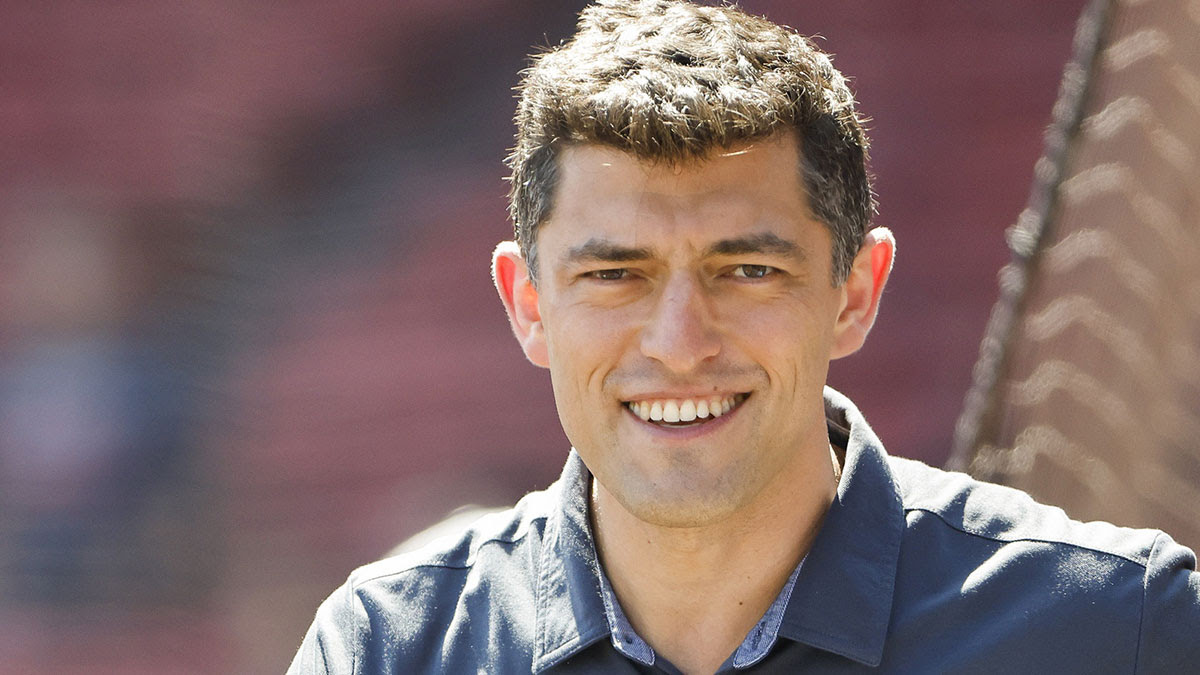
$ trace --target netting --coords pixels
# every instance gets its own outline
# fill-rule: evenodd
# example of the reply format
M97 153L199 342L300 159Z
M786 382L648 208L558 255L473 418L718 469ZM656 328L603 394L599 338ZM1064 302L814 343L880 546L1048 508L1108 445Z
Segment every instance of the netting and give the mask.
M951 467L1027 490L1040 499L1062 506L1074 517L1161 528L1195 549L1200 543L1200 233L1200 0L1098 0L1087 9L1077 29L1075 58L1067 68L1043 157L1038 163L1030 203L1009 234L1015 260L1001 272L1001 298L993 312L956 437Z

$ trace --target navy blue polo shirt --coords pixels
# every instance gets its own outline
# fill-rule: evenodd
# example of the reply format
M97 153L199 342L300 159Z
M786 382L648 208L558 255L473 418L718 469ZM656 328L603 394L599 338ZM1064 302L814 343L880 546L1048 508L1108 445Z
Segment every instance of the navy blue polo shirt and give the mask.
M852 402L827 388L826 405L831 441L845 449L845 466L835 499L805 560L746 644L765 629L774 640L753 661L730 655L723 672L1056 673L1172 673L1200 671L1200 581L1194 554L1161 532L1072 521L1059 509L1038 504L1024 493L888 455ZM673 673L671 664L619 646L624 628L605 607L605 586L589 527L586 496L591 474L572 450L561 478L547 490L527 495L513 509L482 518L461 533L412 552L361 567L321 605L289 673Z

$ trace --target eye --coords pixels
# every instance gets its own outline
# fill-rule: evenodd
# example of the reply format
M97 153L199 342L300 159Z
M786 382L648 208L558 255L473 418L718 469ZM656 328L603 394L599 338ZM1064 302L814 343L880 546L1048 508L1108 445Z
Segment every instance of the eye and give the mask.
M761 279L777 272L775 268L765 265L747 264L735 266L731 272L734 277L750 279Z
M595 270L587 273L585 276L602 281L617 281L626 278L629 274L627 269L621 268Z

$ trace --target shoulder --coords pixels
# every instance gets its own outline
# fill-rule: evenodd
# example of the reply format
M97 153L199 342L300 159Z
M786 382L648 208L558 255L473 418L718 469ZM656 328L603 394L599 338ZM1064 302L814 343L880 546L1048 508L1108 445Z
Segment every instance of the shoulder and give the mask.
M945 620L976 626L976 633L1012 637L1025 651L1036 650L1050 638L1104 654L1122 654L1136 672L1169 672L1200 657L1200 645L1194 637L1200 630L1200 581L1194 553L1159 530L1122 528L1109 523L1075 521L1059 508L1042 504L1020 490L978 481L964 474L940 470L912 460L888 458L905 511L906 526L901 563L901 584L928 597L930 593L955 598L953 607L942 605L935 608ZM1041 635L1037 643L1014 637L1019 633Z
M976 480L965 474L937 469L915 460L889 457L889 463L899 489L906 516L911 524L926 515L935 518L943 525L970 536L1002 543L1015 542L1040 542L1055 546L1074 547L1125 560L1139 566L1148 564L1155 540L1161 533L1156 530L1123 528L1104 522L1083 522L1072 519L1060 508L1040 503L1021 490Z
M426 541L417 547L402 545L399 553L356 569L321 606L288 673L331 673L444 672L455 667L445 659L478 653L493 661L505 655L488 653L488 644L501 638L519 642L524 624L532 621L538 557L549 505L546 491L528 494L514 508L489 512L466 524L454 516L417 537Z

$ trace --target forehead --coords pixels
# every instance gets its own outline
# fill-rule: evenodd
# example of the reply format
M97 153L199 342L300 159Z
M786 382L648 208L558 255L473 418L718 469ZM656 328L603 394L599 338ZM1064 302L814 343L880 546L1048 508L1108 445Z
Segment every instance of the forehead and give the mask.
M608 146L596 144L579 144L567 146L559 156L559 198L572 198L577 191L615 193L630 192L676 198L719 197L730 191L752 197L757 195L776 196L788 192L789 196L804 198L800 177L798 139L790 132L713 150L701 158L674 161L642 159L630 153Z
M559 157L559 176L552 211L541 229L539 240L600 236L612 238L641 238L683 234L690 237L725 236L734 230L759 229L795 236L796 227L818 226L811 216L801 176L798 142L792 133L783 133L711 152L705 158L678 162L648 161L612 147L584 143L566 148Z

